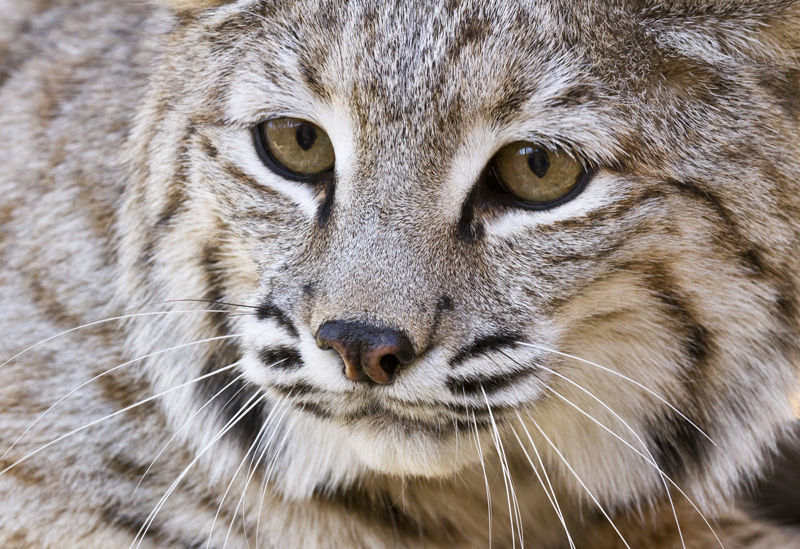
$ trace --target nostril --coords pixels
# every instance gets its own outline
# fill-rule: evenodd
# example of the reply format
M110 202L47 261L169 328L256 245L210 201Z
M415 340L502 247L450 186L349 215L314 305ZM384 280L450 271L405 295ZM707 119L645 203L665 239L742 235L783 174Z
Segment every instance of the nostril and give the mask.
M315 338L317 346L321 349L335 349L341 356L345 364L345 373L348 378L355 381L371 381L380 384L390 383L402 365L412 362L416 357L413 346L407 335L400 330L354 321L335 320L324 323L317 331Z
M392 354L386 354L380 358L379 363L380 368L391 378L394 376L396 370L401 363L401 361L396 355Z

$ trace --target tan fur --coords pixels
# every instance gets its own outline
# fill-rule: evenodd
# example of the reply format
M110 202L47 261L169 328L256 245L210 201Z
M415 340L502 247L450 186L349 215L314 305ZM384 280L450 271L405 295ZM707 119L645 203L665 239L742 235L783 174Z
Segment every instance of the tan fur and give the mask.
M158 3L169 6L178 11L191 11L220 6L231 1L232 0L156 0Z
M0 0L0 361L0 452L0 547L332 547L522 547L541 549L630 546L669 549L714 547L716 532L725 547L788 549L800 546L798 531L749 516L737 507L737 498L769 470L765 460L797 418L800 334L800 3L793 0L583 0L439 2L333 2L44 0L24 3ZM587 163L593 178L574 199L542 212L502 202L486 185L486 166L501 147L520 139L560 148ZM335 180L329 185L294 181L269 169L256 152L252 129L264 120L285 115L311 120L330 135L336 154ZM318 329L335 320L403 330L418 356L385 387L349 380L337 353L316 346Z

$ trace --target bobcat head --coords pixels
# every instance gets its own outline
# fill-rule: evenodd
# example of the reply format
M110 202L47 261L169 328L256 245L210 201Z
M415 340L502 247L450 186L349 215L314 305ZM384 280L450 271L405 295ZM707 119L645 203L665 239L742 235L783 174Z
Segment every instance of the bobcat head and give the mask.
M121 303L199 298L227 313L163 325L135 324L127 343L133 349L182 334L224 338L208 352L188 351L168 369L151 367L146 380L158 389L234 363L244 378L217 376L202 388L208 394L245 384L233 410L254 418L240 436L252 444L271 410L282 419L275 478L286 494L298 497L322 483L333 487L380 475L443 477L477 464L490 450L519 456L535 448L575 493L619 505L663 497L666 477L700 499L726 495L755 467L783 424L792 417L791 398L797 393L799 116L797 2L605 2L543 1L388 3L362 2L172 2L181 13L165 40L166 53L130 140L128 192L119 223Z

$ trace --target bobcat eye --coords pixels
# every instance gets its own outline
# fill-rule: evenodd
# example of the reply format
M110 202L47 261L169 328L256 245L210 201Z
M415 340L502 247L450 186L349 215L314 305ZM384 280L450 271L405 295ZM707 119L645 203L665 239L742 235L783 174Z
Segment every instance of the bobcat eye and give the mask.
M334 166L335 158L333 147L329 138L323 130L311 122L295 118L283 117L268 120L259 124L254 130L256 144L259 153L265 164L278 174L292 179L305 180L313 180L326 178L331 174Z
M490 164L494 178L504 192L522 203L522 206L537 209L547 209L570 199L578 194L586 180L587 171L581 163L563 152L557 152L529 142L519 141L506 146L497 153Z

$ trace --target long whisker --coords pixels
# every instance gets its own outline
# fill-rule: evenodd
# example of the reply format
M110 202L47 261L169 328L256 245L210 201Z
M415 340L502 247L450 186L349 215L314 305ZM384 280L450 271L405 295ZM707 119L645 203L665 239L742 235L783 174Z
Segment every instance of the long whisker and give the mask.
M120 364L109 369L97 375L85 382L79 385L60 398L53 404L36 418L0 457L0 460L4 458L31 429L55 407L79 390L97 380L111 373L120 369L158 355L172 351L208 342L228 339L233 338L240 337L244 334L233 334L208 338L179 345L147 354Z
M287 428L285 432L283 437L280 442L277 446L277 449L283 448L290 433L292 429L298 420L297 416ZM276 465L277 465L277 458L279 457L279 453L277 450L271 462L266 477L268 483L269 481ZM287 412L288 414L288 407Z
M189 417L185 423L177 430L162 448L151 462L151 463L145 471L134 489L131 498L134 495L149 472L159 458L168 447L177 437L183 430L192 421L209 405L218 397L243 378L245 374L243 372L226 385L214 395ZM242 386L234 395L238 394L245 388Z
M258 540L260 519L265 491L278 457L280 450L284 445L297 419L295 419L286 429L284 436L278 444L274 455L264 478L264 491L261 492L262 498L259 504L259 508L256 526L256 546L259 547ZM275 420L275 428L273 429L269 439L265 445L262 454L262 458L266 456L267 451L275 436L279 431L279 427L286 417L289 411L290 407L288 403L292 395L290 394L287 398L281 417ZM233 522L230 524L222 549L226 546ZM247 486L247 484L237 506L238 508L244 498ZM259 465L257 462L251 477L255 474ZM236 511L234 511L234 518L235 520ZM248 478L248 485L250 481Z
M266 438L266 431L265 435L261 437L261 441L259 443L260 451L253 452L250 462L248 466L246 482L240 499L234 512L230 527L226 538L226 542L234 521L239 507L246 498L246 494L251 482L267 452L269 443L263 445L263 439ZM242 519L242 530L244 533L245 543L248 548L250 548L249 536L248 532L246 512L247 505L243 506L241 515ZM270 416L272 416L274 409L270 411Z
M537 468L534 464L516 430L512 426L512 430L521 448L532 468L550 503L557 515L564 529L571 549L576 549L558 502L557 497L548 477L545 468L535 444L533 441L518 411L517 413L522 428L524 429L533 448L537 458L542 468L542 471L549 487L549 491L545 485Z
M284 436L278 445L269 467L265 476L261 494L261 501L259 505L259 514L256 531L256 547L258 544L259 527L261 514L261 505L263 504L263 500L266 493L266 489L277 462L281 450L284 446L291 432L299 418L298 415L286 429Z
M276 451L266 473L263 477L260 490L260 498L256 528L256 546L259 546L258 539L259 541L260 522L264 501L266 494L267 486L278 456L278 452ZM277 448L280 449L284 444L289 434L291 427L293 427L297 420L297 417L287 429L284 437L279 444ZM284 417L289 411L288 399L292 397L293 393L290 393L286 400L287 404L282 416L278 421L283 421ZM265 447L265 451L269 446L272 440L272 436ZM273 435L279 431L275 428Z
M266 456L272 437L266 444L262 444L265 435L259 443L262 447L257 459L255 451L248 467L247 478L242 494L233 515L233 518L229 527L228 534L226 534L226 544L238 510L244 500L251 481L253 477L257 472L262 461ZM242 529L244 533L245 541L248 548L250 547L246 515L246 506L243 506L241 515L242 517ZM272 416L272 410L269 415Z
M145 312L121 315L94 321L60 332L29 346L8 359L0 365L0 369L24 354L42 345L55 339L74 332L94 326L115 321L128 319L138 317L175 314L200 313L225 314L230 314L230 312L213 309L198 309L196 310L187 310L167 311Z
M599 398L590 391L562 374L543 365L539 365L540 368L566 381L579 389L588 395L602 406L627 428L642 446L644 450L650 457L650 462L655 467L659 474L667 496L674 518L683 549L686 549L683 535L677 513L669 488L665 479L665 475L658 466L647 445L634 429L618 414ZM547 385L547 389L574 407L599 425L603 425L590 415L557 392L552 386ZM504 352L500 351L506 357L519 365L521 364Z
M713 444L716 445L715 441L690 419L673 405L666 400L657 393L635 380L621 373L609 368L585 359L532 343L519 341L519 345L527 346L569 358L570 358L605 371L621 378L635 385L653 396L666 405L686 421Z
M475 440L478 449L478 453L484 477L487 499L487 503L489 527L489 549L491 549L492 545L492 510L491 495L488 478L483 455L476 418L473 410L472 415L472 422L474 429Z
M223 427L214 437L192 460L183 470L160 499L140 529L133 541L130 547L133 548L134 544L139 548L146 535L148 529L167 500L190 470L210 448L246 416L253 408L266 399L267 396L257 391L228 422Z
M221 511L223 505L232 486L251 452L252 453L268 430L268 423L265 421L247 451L245 452L239 465L232 476L230 481L223 494L211 525L207 539L206 546L207 549L210 547L211 539L215 525ZM235 512L234 510L232 523L236 516L237 507Z
M248 454L252 451L256 444L261 444L269 431L270 427L273 423L277 414L278 410L285 410L284 399L280 399L269 413L254 443L245 455L243 461L237 469L222 498L213 523L212 524L207 542L207 547L210 545L211 537L215 523L218 517L221 508L234 481L246 459ZM245 488L233 514L231 522L231 527L238 512L239 507L243 500L247 485L252 477L252 474L247 480ZM264 451L260 453L263 455L271 441L274 437L275 431L273 430L268 441L264 447ZM229 528L225 538L226 542L232 529Z
M194 302L199 303L204 303L216 305L221 305L238 308L254 309L258 309L258 306L233 303L218 300L196 299L173 299L169 300L165 300L147 303L139 307L139 308L147 306L174 303L190 303Z
M618 440L656 469L663 481L669 482L686 500L694 509L705 523L720 545L724 549L723 544L710 523L696 504L675 482L672 478L665 473L658 466L655 460L638 434L621 418L612 410L608 409L617 419L625 425L645 448L648 454L646 455L640 451L608 427L552 388L549 388L553 393L591 420ZM678 521L677 514L673 504L672 509L675 516L676 523L682 542L683 538ZM672 506L672 499L668 491L667 494Z
M195 383L236 367L239 361L209 373L156 394L114 412L58 437L24 456L5 468L0 472L0 476L18 465L49 447L73 435L83 431L93 426L138 407L179 389Z
M512 543L512 547L515 547L514 524L515 517L517 521L517 530L520 540L521 546L524 546L521 524L521 517L515 491L513 485L511 478L511 474L497 425L495 420L486 394L482 386L480 387L485 401L492 425L494 435L492 440L497 448L507 496L509 511L509 517L511 525ZM514 509L512 513L512 500L513 498Z
M536 428L556 453L571 473L581 485L607 520L618 535L627 549L631 549L626 540L604 508L575 471L563 455L530 414L528 414L528 417Z
M595 400L606 409L619 421L627 428L642 446L648 457L646 459L658 472L666 493L674 518L683 549L686 549L684 540L680 524L674 504L666 479L666 474L659 468L655 459L644 441L632 427L620 416L595 395L575 382L569 379L565 376L546 367L542 368L565 380L574 385ZM612 431L595 418L583 410L550 386L547 388L560 398L620 440L624 439ZM630 447L633 448L631 444L626 444ZM637 451L639 455L645 456Z

